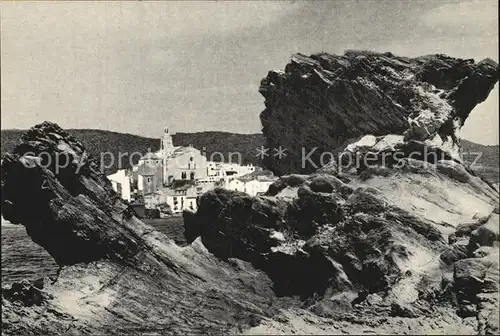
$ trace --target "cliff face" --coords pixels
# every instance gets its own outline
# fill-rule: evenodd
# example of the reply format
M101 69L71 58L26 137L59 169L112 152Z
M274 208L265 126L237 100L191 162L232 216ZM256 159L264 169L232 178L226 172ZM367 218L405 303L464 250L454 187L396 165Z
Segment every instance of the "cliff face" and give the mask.
M409 59L386 54L347 52L344 56L318 55L307 57L296 54L284 72L272 72L262 81L261 92L266 98L266 110L260 115L269 147L285 147L289 150L285 158L267 159L267 166L279 174L294 171L314 173L284 175L270 187L266 195L252 198L243 193L217 189L202 195L197 213L184 213L187 240L199 237L208 250L221 258L236 257L250 262L270 276L277 295L297 295L307 302L308 311L337 321L345 319L337 314L342 311L361 316L358 322L380 333L397 333L407 327L416 333L456 332L461 333L498 333L499 230L498 191L465 167L458 154L455 133L475 105L485 99L497 80L497 65L487 60L477 64L440 55ZM321 160L321 150L337 149L339 158L309 167L298 167L303 147L318 147L316 159ZM252 329L256 332L286 328L288 324L274 321Z
M267 148L287 148L286 157L266 156L263 163L277 175L289 173L310 173L323 165L321 154L325 152L338 152L341 147L363 135L370 134L377 136L389 134L404 134L409 139L426 140L437 134L444 140L456 141L454 134L456 128L461 126L475 106L485 100L498 79L498 64L488 59L476 63L472 60L455 59L444 55L431 55L414 58L400 57L387 53L378 53L358 51L349 51L340 56L323 53L307 56L299 54L294 55L284 71L272 71L261 81L260 92L265 98L265 109L260 115ZM304 163L303 157L311 158Z

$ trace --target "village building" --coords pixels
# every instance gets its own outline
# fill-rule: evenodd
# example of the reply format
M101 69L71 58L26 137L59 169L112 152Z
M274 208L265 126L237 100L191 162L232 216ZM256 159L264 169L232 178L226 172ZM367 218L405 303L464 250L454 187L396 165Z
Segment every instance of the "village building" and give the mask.
M197 210L197 198L206 192L217 187L246 192L253 196L265 192L272 181L264 181L259 175L262 171L251 164L241 165L234 163L228 163L208 161L202 153L191 145L187 147L183 146L174 146L172 139L173 134L166 127L160 142L160 149L156 152L147 154L139 160L138 165L133 167L133 172L137 177L137 188L138 194L142 195L147 209L154 209L167 208L171 213L178 214L185 210Z
M245 176L235 178L230 180L225 184L225 188L229 190L239 191L244 192L252 196L256 196L263 193L267 192L269 186L277 180L277 177L250 174Z
M245 182L245 185L246 193L252 196L256 196L267 192L269 188L270 185L275 182L277 178L272 178L261 176L259 176L249 181Z
M111 183L113 188L121 198L130 202L132 197L131 196L132 192L131 187L131 175L128 170L122 169L124 170L119 170L115 173L107 176Z
M244 165L240 165L236 163L221 163L219 168L222 173L225 177L238 177L250 174L256 171L256 167L251 164Z
M246 191L245 186L245 181L240 179L241 178L235 178L229 181L228 181L225 187L226 189L231 190L244 192Z
M166 203L174 214L181 213L185 210L190 210L197 211L197 197L202 193L197 191L195 182L187 181L177 181L167 188L162 191L165 196L165 201Z
M194 180L207 177L207 159L199 150L190 145L189 147L179 146L173 146L172 133L170 133L168 128L165 128L163 136L161 140L161 149L156 153L162 158L163 168L163 184L168 185L177 180Z
M137 183L138 189L143 195L145 195L156 192L161 189L163 181L163 174L162 159L154 153L149 153L140 159L137 169L137 173L138 179Z

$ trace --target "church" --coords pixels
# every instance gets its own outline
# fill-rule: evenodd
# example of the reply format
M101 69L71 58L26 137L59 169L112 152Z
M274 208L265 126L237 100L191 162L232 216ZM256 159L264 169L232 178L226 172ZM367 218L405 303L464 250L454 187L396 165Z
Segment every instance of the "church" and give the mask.
M180 146L173 147L172 135L166 127L161 142L161 149L157 153L158 156L162 158L163 168L163 184L167 185L171 183L175 180L196 180L207 177L207 168L208 166L206 157L197 149L191 146L186 147Z
M208 177L208 165L206 157L197 149L191 146L186 147L182 146L174 146L172 138L173 134L165 127L161 142L160 150L154 153L149 153L139 160L139 167L137 171L140 177L142 172L148 172L147 176L140 178L140 183L139 189L145 191L145 194L159 190L161 185L165 186L169 185L175 180L198 180ZM157 174L150 173L158 170ZM153 163L152 157L155 159Z

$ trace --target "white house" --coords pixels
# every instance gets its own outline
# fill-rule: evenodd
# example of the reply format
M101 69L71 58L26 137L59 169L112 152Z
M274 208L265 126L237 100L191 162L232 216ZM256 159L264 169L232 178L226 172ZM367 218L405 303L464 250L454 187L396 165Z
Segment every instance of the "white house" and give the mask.
M174 214L180 213L184 210L197 210L197 196L201 194L201 190L197 192L197 186L193 183L186 183L179 185L175 185L171 187L164 190L163 192L165 196L166 203Z
M125 169L122 169L113 174L106 176L111 181L113 188L123 200L131 201L131 180L129 172Z
M163 181L163 174L162 159L157 154L153 153L149 153L140 159L136 169L138 184L137 182L138 189L141 193L145 195L156 192L162 187Z
M251 164L243 165L243 166L236 163L221 163L220 166L220 170L222 171L222 175L228 177L238 177L246 175L255 172L255 168L256 167Z
M269 187L276 179L254 179L249 181L245 182L245 187L246 191L245 192L252 196L255 196L261 193L266 193Z
M228 181L225 186L225 189L245 192L251 196L255 196L261 193L266 193L269 187L277 178L273 177L261 176L251 177L252 178L241 177L235 178Z
M238 178L233 178L235 179L231 179L226 185L226 189L230 190L246 192L245 186L245 182Z

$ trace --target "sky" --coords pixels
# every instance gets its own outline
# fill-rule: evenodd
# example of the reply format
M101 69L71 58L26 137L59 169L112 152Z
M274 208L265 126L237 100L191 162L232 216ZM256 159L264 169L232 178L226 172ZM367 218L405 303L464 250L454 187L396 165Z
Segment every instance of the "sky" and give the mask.
M56 122L63 128L96 128L156 137L168 126L173 132L192 132L215 130L242 133L257 133L261 131L259 115L264 108L264 99L258 92L259 83L271 69L284 69L292 54L299 52L307 55L321 51L340 54L347 49L367 49L409 56L436 53L444 53L455 57L481 59L488 57L498 62L498 5L496 0L456 1L339 0L277 2L255 1L190 1L24 2L0 2L1 26L1 129L25 129L45 120ZM484 144L498 144L498 84L485 102L477 106L461 131L461 137Z

